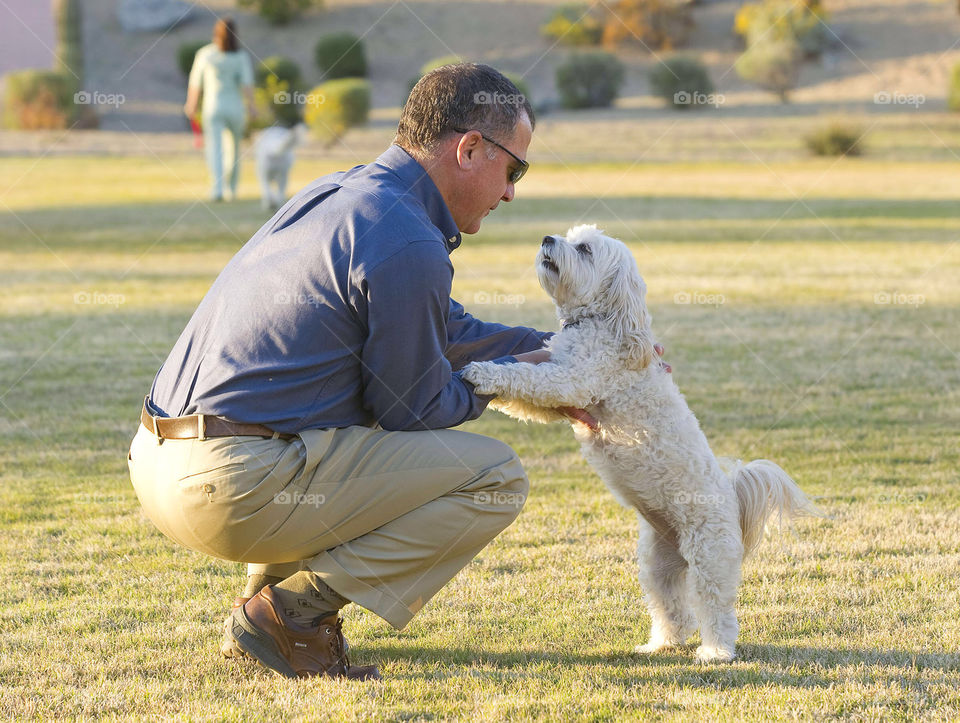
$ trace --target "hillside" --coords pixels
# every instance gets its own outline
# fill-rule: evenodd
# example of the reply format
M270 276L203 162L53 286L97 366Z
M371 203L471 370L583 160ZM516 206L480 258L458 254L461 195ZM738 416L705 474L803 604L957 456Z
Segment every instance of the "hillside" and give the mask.
M391 123L419 66L430 59L454 53L525 76L537 104L549 103L555 96L553 77L555 67L570 52L541 37L538 30L556 3L542 0L514 2L415 0L410 1L328 0L325 10L309 13L293 26L276 29L249 12L236 12L231 0L214 0L197 4L205 9L191 21L164 34L125 34L114 16L115 0L89 0L85 3L86 89L125 96L125 103L117 109L102 108L101 127L108 130L181 131L184 126L180 112L186 84L175 63L176 48L185 41L208 38L217 12L236 16L242 41L255 57L284 54L298 61L311 82L321 78L313 62L313 47L320 34L346 29L364 36L374 92L375 117ZM881 91L925 96L927 111L942 109L950 68L960 60L960 17L953 3L915 0L828 0L835 46L819 63L806 65L790 108L781 110L773 97L745 85L731 68L738 52L731 28L740 0L705 0L694 9L696 28L684 52L698 53L709 66L719 91L725 95L724 111L733 115L809 114L855 107L872 112L915 112L910 106L872 108L874 94ZM649 94L645 75L658 58L638 45L618 51L628 68L626 87L618 106L643 114L660 106Z

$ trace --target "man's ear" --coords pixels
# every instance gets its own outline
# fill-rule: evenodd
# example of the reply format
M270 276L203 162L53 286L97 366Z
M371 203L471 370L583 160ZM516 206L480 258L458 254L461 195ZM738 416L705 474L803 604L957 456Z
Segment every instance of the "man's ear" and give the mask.
M481 152L481 146L483 142L482 135L477 131L470 131L462 136L457 146L456 153L457 162L461 170L466 171L472 170L477 161L477 154Z

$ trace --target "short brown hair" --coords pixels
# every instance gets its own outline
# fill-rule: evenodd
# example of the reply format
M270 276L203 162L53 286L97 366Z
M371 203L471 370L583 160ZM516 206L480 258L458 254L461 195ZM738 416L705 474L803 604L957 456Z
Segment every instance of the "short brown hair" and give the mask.
M238 48L238 37L234 20L229 17L219 19L215 25L213 33L213 41L222 52L235 52Z
M533 127L535 123L534 111L529 101L508 78L490 66L473 63L459 63L440 67L427 74L415 85L404 106L394 142L408 151L431 152L444 135L456 129L476 130L497 140L504 140L513 133L521 117L525 114Z

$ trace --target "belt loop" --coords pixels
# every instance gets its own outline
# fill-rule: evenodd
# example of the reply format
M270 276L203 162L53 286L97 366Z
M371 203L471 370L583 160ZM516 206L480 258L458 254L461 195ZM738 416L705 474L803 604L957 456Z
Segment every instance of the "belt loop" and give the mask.
M205 432L206 426L205 419L205 415L201 414L197 414L198 430L198 440L202 441L206 439Z
M164 439L160 431L158 421L159 417L152 415L151 414L151 418L153 422L153 434L157 437L158 441L158 446L162 445Z
M274 431L273 436L272 434L272 439L275 440L279 438L280 434L278 431Z

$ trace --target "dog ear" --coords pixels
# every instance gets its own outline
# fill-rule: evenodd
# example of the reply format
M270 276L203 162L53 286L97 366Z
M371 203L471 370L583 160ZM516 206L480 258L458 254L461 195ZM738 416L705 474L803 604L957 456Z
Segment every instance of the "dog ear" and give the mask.
M610 283L607 302L608 312L615 330L620 347L625 351L628 367L639 370L647 367L655 357L654 342L651 326L652 319L645 305L646 287L631 258L630 263L618 264Z

